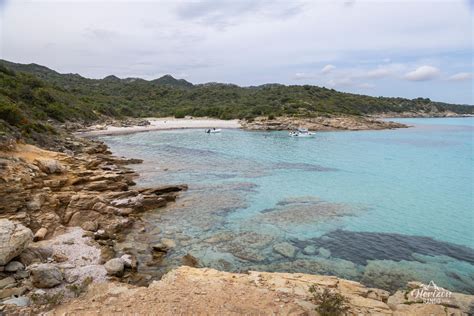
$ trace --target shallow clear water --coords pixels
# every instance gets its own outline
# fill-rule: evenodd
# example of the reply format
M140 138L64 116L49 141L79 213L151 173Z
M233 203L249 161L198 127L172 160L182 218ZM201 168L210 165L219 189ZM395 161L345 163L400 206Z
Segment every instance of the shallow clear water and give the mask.
M287 132L249 132L237 130L225 130L220 134L206 134L200 130L165 131L102 137L115 154L144 159L144 164L133 167L142 174L138 185L146 186L175 183L189 183L189 190L182 194L175 205L146 214L145 219L151 224L146 237L133 234L128 238L143 245L135 247L144 262L149 256L149 243L157 242L164 237L174 239L178 245L163 262L163 266L144 265L142 270L162 272L181 263L182 256L188 253L199 259L200 265L232 271L253 270L283 271L330 274L356 280L372 286L395 289L410 280L431 281L452 290L474 293L474 230L473 199L474 191L473 118L447 118L443 119L396 119L415 127L400 130L319 133L313 138L300 139L288 137Z

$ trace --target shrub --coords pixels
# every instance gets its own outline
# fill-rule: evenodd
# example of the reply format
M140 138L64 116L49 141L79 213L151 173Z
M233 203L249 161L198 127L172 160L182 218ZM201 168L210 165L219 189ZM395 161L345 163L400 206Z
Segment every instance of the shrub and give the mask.
M16 105L12 104L2 103L0 100L0 119L2 119L11 125L15 126L19 126L24 120L24 118L21 111L20 110Z
M174 113L174 117L177 118L184 118L186 115L186 111L184 110L176 110Z
M48 115L48 116L61 122L64 122L66 114L66 109L63 104L57 103L51 103L46 106L46 110L45 110Z
M348 299L342 295L334 291L327 289L322 290L313 284L309 289L309 291L312 295L311 301L317 305L316 310L321 316L337 316L344 315L349 309L348 303Z

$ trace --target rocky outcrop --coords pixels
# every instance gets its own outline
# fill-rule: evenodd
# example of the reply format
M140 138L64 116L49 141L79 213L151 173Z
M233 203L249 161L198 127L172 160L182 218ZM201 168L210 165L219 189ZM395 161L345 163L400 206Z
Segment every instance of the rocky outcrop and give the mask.
M30 145L19 145L12 151L0 152L2 173L0 179L0 218L6 218L20 222L35 232L35 240L41 240L55 234L59 229L69 226L82 226L87 230L92 232L102 229L106 232L107 239L115 239L126 231L137 220L139 213L150 209L162 207L175 200L178 193L188 187L184 185L134 189L133 178L137 175L125 164L141 162L137 160L124 159L112 156L104 144L85 140L76 142L82 142L83 148L74 154L69 155L43 150Z
M467 315L470 302L474 302L474 296L464 295L462 300L454 300L448 305L433 305L413 302L403 299L393 304L386 304L390 299L388 292L363 286L359 283L334 277L303 274L252 272L245 274L226 273L211 269L199 269L188 267L181 267L166 274L162 280L153 282L150 286L139 288L117 283L105 283L94 285L85 296L57 308L49 314L54 315L61 315L67 312L75 315L106 314L186 315L190 314L223 315L318 315L316 311L317 305L309 289L312 285L318 289L327 289L332 293L338 293L347 299L348 315Z
M19 307L25 306L28 299L38 299L35 288L43 288L41 295L43 303L65 291L70 297L76 295L74 291L82 291L87 280L104 281L108 272L113 279L137 270L137 260L125 252L115 253L115 243L126 235L135 223L141 223L140 214L145 211L161 207L175 200L180 191L188 189L185 185L150 188L134 188L133 179L137 174L125 166L130 163L138 163L142 161L113 157L104 144L86 140L74 140L76 151L65 154L44 150L31 145L19 144L0 151L0 312L3 304ZM120 265L119 269L110 264L103 266L109 259ZM117 255L124 259L112 259Z
M0 266L5 265L12 259L20 254L33 239L33 235L31 230L19 223L14 222L6 219L0 219Z
M253 130L293 130L299 128L306 128L312 131L352 130L375 130L401 128L407 127L406 125L399 123L380 120L364 116L354 116L341 115L337 116L323 116L310 118L292 117L279 117L271 119L264 117L259 117L250 121L242 121L241 124L244 129Z

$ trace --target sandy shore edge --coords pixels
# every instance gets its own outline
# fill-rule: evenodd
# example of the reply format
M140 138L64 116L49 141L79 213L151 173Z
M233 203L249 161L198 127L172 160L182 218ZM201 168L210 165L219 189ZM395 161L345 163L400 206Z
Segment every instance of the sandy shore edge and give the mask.
M191 119L187 118L180 119L172 118L146 118L150 123L150 125L144 126L137 126L121 127L106 125L96 125L89 128L89 130L77 132L75 134L82 137L104 136L109 135L119 135L142 132L179 129L205 129L207 128L234 129L242 128L238 119L230 120L224 120L204 118L195 118Z

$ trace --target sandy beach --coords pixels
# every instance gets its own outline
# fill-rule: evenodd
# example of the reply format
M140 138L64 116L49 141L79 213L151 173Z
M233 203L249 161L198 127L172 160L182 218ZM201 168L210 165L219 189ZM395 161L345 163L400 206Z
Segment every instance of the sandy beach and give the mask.
M204 118L188 118L178 119L172 117L168 118L146 118L151 124L147 126L137 126L121 127L106 125L98 125L92 126L89 130L76 133L78 136L87 137L105 135L113 135L162 130L183 129L196 129L217 128L226 129L241 128L240 120L224 120Z

